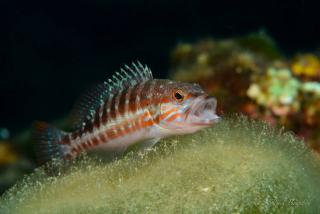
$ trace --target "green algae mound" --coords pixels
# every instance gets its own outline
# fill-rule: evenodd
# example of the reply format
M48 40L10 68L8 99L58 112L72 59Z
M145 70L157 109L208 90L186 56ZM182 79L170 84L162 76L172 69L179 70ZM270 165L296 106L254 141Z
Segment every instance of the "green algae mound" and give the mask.
M4 194L0 200L0 213L294 213L317 213L320 209L320 170L319 163L303 143L288 133L273 129L262 123L250 121L243 117L234 117L222 121L213 128L207 129L192 135L176 137L163 141L152 150L145 153L130 152L122 159L108 163L88 157L83 157L78 160L67 173L63 173L54 177L47 176L42 168L37 169L34 173L28 176Z

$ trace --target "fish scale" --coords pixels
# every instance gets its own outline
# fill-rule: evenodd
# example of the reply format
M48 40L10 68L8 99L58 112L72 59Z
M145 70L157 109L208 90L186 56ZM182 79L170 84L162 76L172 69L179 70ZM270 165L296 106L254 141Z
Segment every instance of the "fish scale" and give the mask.
M139 61L129 66L126 65L113 75L108 81L98 85L87 93L79 100L71 114L74 122L73 131L69 133L64 132L54 127L43 122L37 122L34 126L34 135L37 143L39 163L43 163L49 161L53 158L72 159L84 151L97 150L103 150L117 152L124 151L130 146L138 142L145 141L145 145L153 146L158 139L175 134L179 134L190 133L212 124L205 122L201 118L193 117L193 119L199 120L196 125L190 122L190 124L181 122L184 118L186 122L193 106L197 106L193 100L197 100L201 103L212 103L212 111L206 113L216 120L215 109L215 100L211 99L207 100L207 97L199 85L190 84L158 79L153 79L151 71L147 66L143 66ZM177 98L184 98L183 102ZM176 92L180 95L175 97ZM176 126L181 126L178 130Z

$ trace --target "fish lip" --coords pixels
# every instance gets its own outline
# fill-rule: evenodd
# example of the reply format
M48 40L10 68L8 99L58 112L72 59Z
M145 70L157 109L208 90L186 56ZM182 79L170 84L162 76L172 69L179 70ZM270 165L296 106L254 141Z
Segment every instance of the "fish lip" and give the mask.
M206 121L202 122L193 122L192 125L197 126L205 127L209 127L213 125L214 124L219 122L221 118L220 117L216 115L216 117L217 118Z
M220 121L222 119L217 115L214 116L216 117L210 120L205 121L207 122L195 122L191 123L194 125L203 126L211 126L211 125L216 123Z
M216 113L216 108L217 102L215 98L211 96L205 95L204 95L197 98L193 101L193 103L188 111L186 118L187 120L189 119L190 120L190 124L196 126L203 126L208 127L215 123L217 123L220 119L220 118ZM206 115L206 118L202 118L200 117L205 117Z

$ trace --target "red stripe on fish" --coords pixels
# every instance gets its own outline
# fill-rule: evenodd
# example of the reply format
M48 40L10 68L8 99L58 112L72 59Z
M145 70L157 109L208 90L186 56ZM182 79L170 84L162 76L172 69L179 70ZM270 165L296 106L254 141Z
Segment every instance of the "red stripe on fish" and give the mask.
M117 115L117 98L120 92L116 92L116 93L111 100L110 105L110 114L108 116L110 121L110 119L115 119Z
M102 133L99 135L100 141L105 142L107 142L107 139L104 133ZM99 143L99 141L95 142L96 141L92 142L95 144L93 145L98 145Z
M145 125L146 125L143 121L148 117L150 117L149 113L145 113L138 117L138 118L126 121L123 123L113 126L105 132L108 137L109 140L113 140L119 137L124 136L131 133L139 130L142 128L146 127ZM129 126L131 123L131 128L129 129L125 129L121 132L120 133L121 127ZM138 121L140 122L142 125L137 125L137 122ZM103 143L107 143L109 142L105 142ZM143 124L144 126L142 126Z
M92 144L96 146L97 145L99 144L99 141L96 136L91 139L92 140ZM100 136L101 136L101 135L100 134Z
M131 91L129 98L129 111L132 112L136 112L138 108L138 106L136 100L138 96L139 89L141 86L141 84L138 84L132 88Z
M111 98L108 98L108 99L104 101L104 103L102 107L103 110L101 111L103 111L101 121L102 124L106 124L108 119L108 111L107 113L108 105L109 102L107 101Z
M169 122L173 121L178 118L182 116L183 115L176 113L178 114L175 114L168 118L167 121Z
M117 97L119 97L118 100L118 109L117 107L119 115L123 115L125 114L126 104L126 99L128 92L129 91L122 91L120 95Z

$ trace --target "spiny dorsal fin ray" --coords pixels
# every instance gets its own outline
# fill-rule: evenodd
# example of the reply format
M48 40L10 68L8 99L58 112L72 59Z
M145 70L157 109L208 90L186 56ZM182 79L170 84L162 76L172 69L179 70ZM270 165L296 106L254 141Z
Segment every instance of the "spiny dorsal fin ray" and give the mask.
M145 65L144 67L138 60L136 63L132 63L131 67L127 65L124 65L124 68L120 68L120 71L115 73L109 80L108 78L108 84L112 87L117 89L115 90L121 90L134 86L138 83L139 83L154 79L153 78L151 70Z
M126 65L118 71L109 79L103 83L97 86L90 90L81 97L76 104L71 114L71 120L73 125L73 129L75 130L83 128L87 122L91 122L94 118L97 111L99 111L100 107L104 105L104 102L107 102L109 96L113 96L117 91L121 91L134 86L139 83L142 83L153 79L152 73L150 69L145 65L144 67L138 60L135 64L134 61L131 66Z

